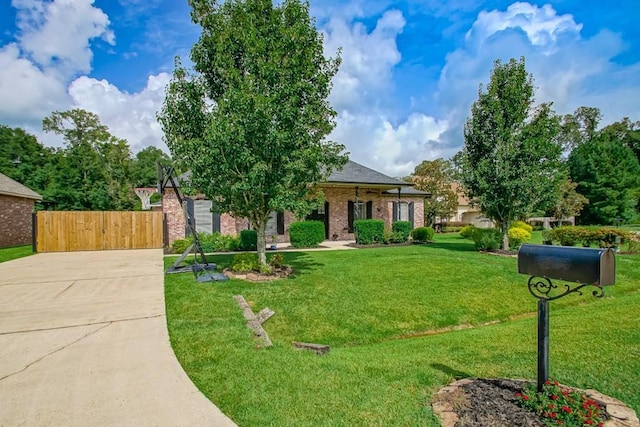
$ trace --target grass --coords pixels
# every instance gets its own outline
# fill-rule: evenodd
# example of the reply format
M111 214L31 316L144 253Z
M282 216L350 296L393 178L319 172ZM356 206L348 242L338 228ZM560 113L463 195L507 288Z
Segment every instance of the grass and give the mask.
M25 257L33 254L33 250L32 245L22 245L24 246L19 246L4 248L0 248L0 263L3 262L8 261L19 258Z
M297 271L295 278L262 284L233 280L221 283L195 283L191 274L166 276L167 319L174 352L197 387L239 425L427 425L439 425L428 404L432 394L456 377L493 377L536 378L536 301L526 290L526 277L517 274L516 259L477 254L470 242L453 235L438 235L432 245L327 252L285 253L285 258ZM551 303L551 375L563 383L585 388L594 388L627 402L637 412L640 408L640 393L637 382L640 365L640 256L617 256L617 285L607 289L607 299L571 296ZM268 306L277 313L264 325L275 346L267 350L256 350L241 313L231 296L242 293L256 311ZM331 352L323 357L291 348L291 340L331 344ZM215 257L214 261L223 266L230 263L231 255Z

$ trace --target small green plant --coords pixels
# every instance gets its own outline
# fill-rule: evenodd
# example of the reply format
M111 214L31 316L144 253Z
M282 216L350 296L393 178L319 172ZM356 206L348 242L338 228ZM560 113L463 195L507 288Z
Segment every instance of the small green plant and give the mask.
M594 426L603 426L604 421L602 408L593 400L578 391L562 387L557 381L549 380L543 385L543 392L537 393L535 386L528 386L523 393L516 393L516 402L521 407L537 414L546 426L556 426L560 425L573 427Z
M476 229L476 226L472 224L467 224L469 225L464 226L460 232L460 236L464 238L472 239L473 234Z
M257 232L254 230L242 230L240 233L240 241L238 249L246 251L251 251L257 249Z
M375 220L354 220L354 227L356 238L356 243L358 244L367 245L377 243L384 243L385 239L385 235L384 220Z
M297 222L293 222L289 227L289 233L291 246L298 248L315 247L325 239L325 224L321 221L301 221Z
M432 241L435 234L434 228L428 227L418 227L412 231L412 238L414 242L418 242L422 243Z
M284 257L282 254L278 253L277 254L273 254L268 260L268 264L274 268L280 268L284 266Z
M513 227L508 230L509 245L511 249L517 249L524 243L528 242L531 238L531 233L523 228L517 227Z
M499 229L491 228L477 228L474 232L472 236L475 246L476 250L481 251L494 251L499 248L502 240L502 235Z
M260 271L260 264L258 259L257 254L251 253L243 253L241 254L236 254L233 258L232 263L230 269L235 272Z
M394 243L403 243L408 241L412 230L412 226L411 222L407 221L396 221L392 223L392 239Z

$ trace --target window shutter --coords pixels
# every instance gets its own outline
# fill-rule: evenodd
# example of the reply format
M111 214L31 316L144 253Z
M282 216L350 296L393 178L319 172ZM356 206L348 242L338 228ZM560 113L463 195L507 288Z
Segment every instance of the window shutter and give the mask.
M354 202L352 201L348 201L348 232L353 234L354 230Z
M277 212L277 234L279 235L283 235L285 234L284 219L284 212Z
M220 233L221 229L221 225L220 214L217 210L216 203L212 202L211 210L212 214L212 233Z
M392 221L394 222L398 220L398 203L396 202L392 202Z
M411 227L414 228L414 202L410 202L408 206L408 212L409 220L411 224Z
M373 201L368 201L366 204L366 219L372 219L373 217L372 211L373 209Z
M185 237L191 235L191 228L189 225L190 223L194 230L195 228L194 203L194 200L190 198L185 198L186 218L189 223L185 223Z

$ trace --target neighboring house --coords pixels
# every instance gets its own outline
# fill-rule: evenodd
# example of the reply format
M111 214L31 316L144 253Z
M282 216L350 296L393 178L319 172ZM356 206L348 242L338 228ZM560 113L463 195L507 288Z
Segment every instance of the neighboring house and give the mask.
M5 247L29 244L33 244L33 223L32 214L34 210L35 201L42 200L42 196L25 186L1 173L0 174L0 247Z
M390 177L352 161L348 162L342 169L331 174L325 183L318 184L324 191L325 203L310 214L306 219L324 221L325 227L326 239L339 240L354 240L353 223L356 219L382 219L389 230L393 221L400 220L411 221L415 227L424 226L424 198L430 194L413 189L413 184ZM214 203L201 196L187 198L186 206L189 216L195 220L195 227L198 232L219 232L225 235L237 235L243 230L250 228L249 221L245 218L235 218L228 214L215 213ZM184 238L186 226L184 216L174 192L167 186L162 196L162 209L166 216L169 246L176 239ZM273 212L267 226L267 243L273 238L279 242L289 241L288 230L289 225L296 220L292 212Z
M480 228L487 228L492 227L493 224L491 220L485 217L478 207L473 204L465 195L460 185L456 183L451 183L451 189L458 195L458 204L456 214L447 220L468 224L472 224Z

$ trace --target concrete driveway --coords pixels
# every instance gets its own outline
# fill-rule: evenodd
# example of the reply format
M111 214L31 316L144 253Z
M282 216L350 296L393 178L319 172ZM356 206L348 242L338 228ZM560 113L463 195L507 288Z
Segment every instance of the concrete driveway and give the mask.
M231 426L235 425L199 392L180 367L169 344L164 305L162 250L136 250L40 254L0 264L0 426L89 426Z

